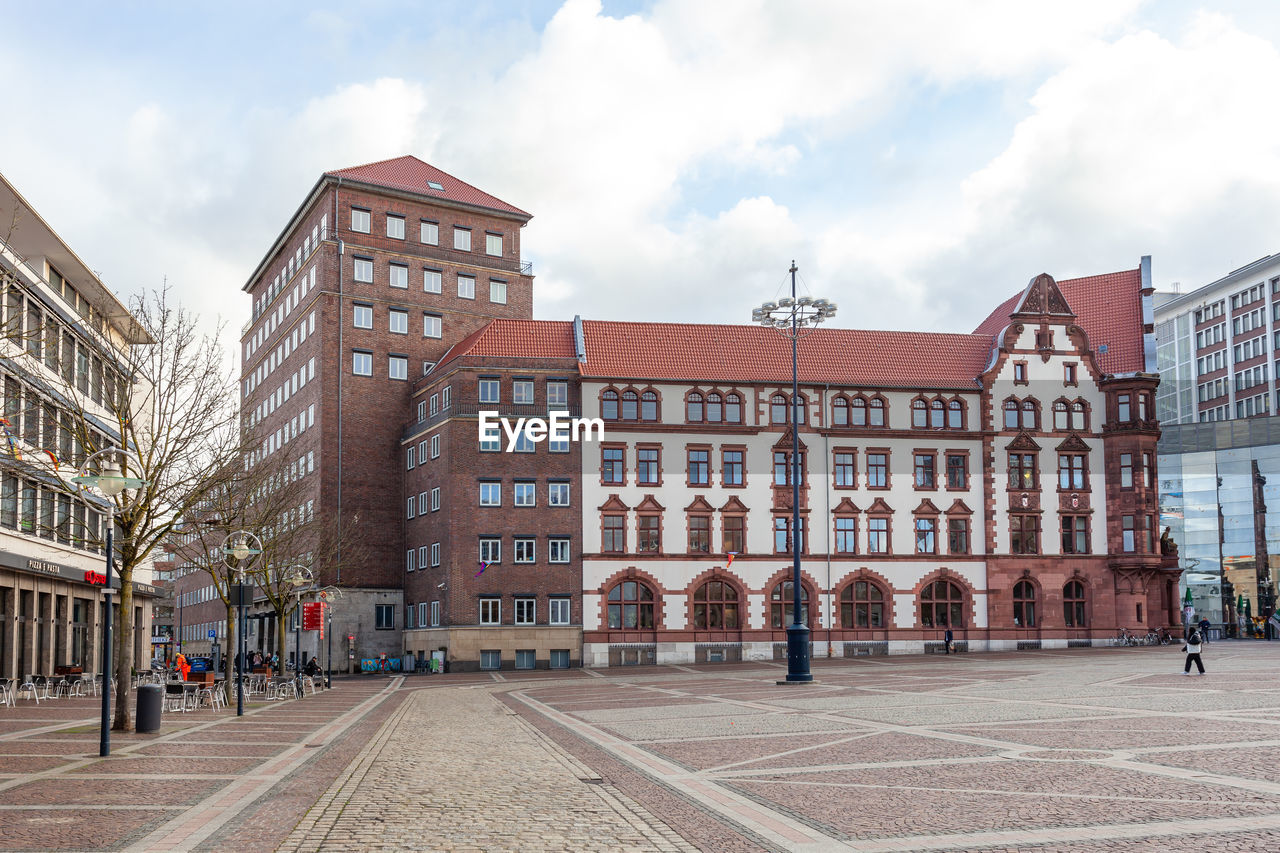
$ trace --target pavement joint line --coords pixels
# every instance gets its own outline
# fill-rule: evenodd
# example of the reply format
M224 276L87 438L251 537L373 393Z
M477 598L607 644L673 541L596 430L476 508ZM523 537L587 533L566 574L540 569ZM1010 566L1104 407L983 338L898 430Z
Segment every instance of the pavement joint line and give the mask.
M73 726L84 726L99 722L100 717L80 718L57 723L35 729L19 729L7 734L0 734L0 741L27 740L29 735L36 735L61 730Z
M786 849L801 851L838 850L850 848L803 823L734 792L725 791L710 781L690 778L683 768L656 756L637 761L629 751L627 742L588 723L573 718L519 691L513 691L509 695L526 706L597 747L604 750L648 777L660 780L685 798L696 803L725 820ZM718 797L729 797L738 808L731 808L718 801Z
M403 676L393 679L379 691L368 697L275 758L289 756L292 760L276 763L281 765L278 771L270 775L247 775L191 806L188 812L165 823L128 847L128 851L191 851L269 790L293 770L310 760L318 753L307 747L307 743L321 742L327 745L393 694L403 681ZM192 826L192 817L201 820L198 826Z

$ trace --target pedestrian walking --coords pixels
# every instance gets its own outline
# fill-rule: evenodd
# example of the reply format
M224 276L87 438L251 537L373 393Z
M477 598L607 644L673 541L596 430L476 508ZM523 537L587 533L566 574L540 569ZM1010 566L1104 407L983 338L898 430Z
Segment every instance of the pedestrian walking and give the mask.
M949 655L951 653L953 645L953 631L948 627L944 633L944 643L945 653Z
M1209 640L1208 632L1211 625L1210 621L1206 618L1202 618L1198 624L1203 644L1208 644Z
M1202 638L1199 628L1194 628L1190 633L1183 648L1187 654L1184 669L1184 675L1190 676L1191 664L1195 663L1198 669L1198 674L1203 675L1205 671L1201 658Z

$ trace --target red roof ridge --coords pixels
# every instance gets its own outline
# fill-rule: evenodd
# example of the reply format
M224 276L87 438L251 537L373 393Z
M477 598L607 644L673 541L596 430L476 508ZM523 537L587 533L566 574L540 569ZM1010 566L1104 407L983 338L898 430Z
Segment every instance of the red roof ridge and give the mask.
M409 192L429 198L484 208L531 219L531 214L411 154L395 157L325 172L324 177L350 178L377 186ZM445 185L442 190L435 190L425 185L429 180Z

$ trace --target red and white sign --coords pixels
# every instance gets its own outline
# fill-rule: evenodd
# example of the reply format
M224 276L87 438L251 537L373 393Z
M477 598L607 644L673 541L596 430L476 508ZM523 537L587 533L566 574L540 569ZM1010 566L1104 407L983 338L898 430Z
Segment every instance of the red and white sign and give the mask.
M323 630L324 613L323 613L324 603L316 602L303 603L303 621L302 630L309 631Z

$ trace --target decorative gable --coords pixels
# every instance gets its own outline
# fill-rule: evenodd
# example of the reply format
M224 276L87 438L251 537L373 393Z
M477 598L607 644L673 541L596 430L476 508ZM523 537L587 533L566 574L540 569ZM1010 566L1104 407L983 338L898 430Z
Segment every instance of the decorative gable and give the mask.
M642 501L636 507L637 512L662 512L666 509L660 504L656 500L652 495L646 495Z
M620 498L617 494L611 494L604 504L599 507L600 512L625 512L630 509Z
M1017 451L1038 452L1041 448L1025 431L1019 433L1010 443L1007 448L1008 450Z
M877 497L874 502L870 505L866 511L869 514L892 514L893 510L885 502L883 498Z
M698 495L694 499L685 509L684 512L695 513L710 513L714 512L714 508L708 503L702 495Z
M1035 321L1052 317L1059 323L1074 321L1075 315L1065 299L1052 276L1042 273L1031 280L1011 315L1012 319Z
M862 511L846 496L832 511L833 514L858 514Z
M1090 452L1090 447L1078 435L1072 434L1058 445L1055 449L1059 452Z
M940 510L926 497L913 512L914 515L928 515L935 516L940 514Z
M721 512L728 513L744 513L748 512L748 508L735 496L731 496L721 509Z

